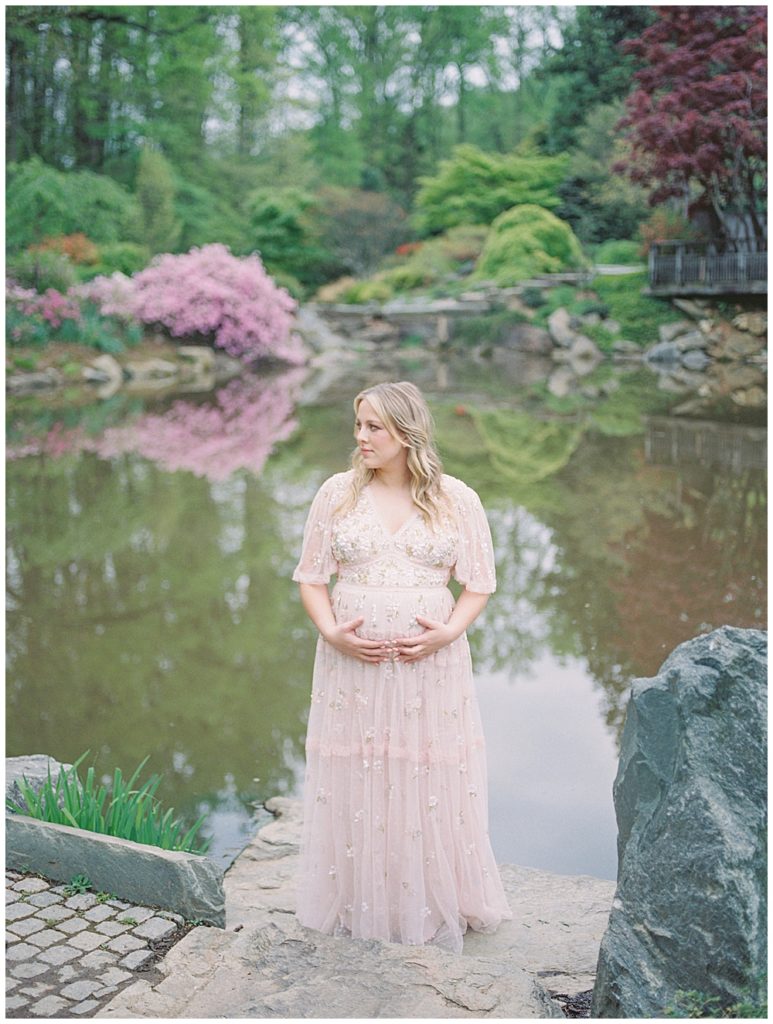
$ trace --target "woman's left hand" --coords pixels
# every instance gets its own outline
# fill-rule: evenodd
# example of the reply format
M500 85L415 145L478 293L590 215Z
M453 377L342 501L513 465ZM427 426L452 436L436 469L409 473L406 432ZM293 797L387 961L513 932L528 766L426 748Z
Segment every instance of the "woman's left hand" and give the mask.
M425 631L417 636L396 639L392 642L397 653L399 661L407 664L421 659L435 653L457 639L447 624L416 614L416 622L425 627Z

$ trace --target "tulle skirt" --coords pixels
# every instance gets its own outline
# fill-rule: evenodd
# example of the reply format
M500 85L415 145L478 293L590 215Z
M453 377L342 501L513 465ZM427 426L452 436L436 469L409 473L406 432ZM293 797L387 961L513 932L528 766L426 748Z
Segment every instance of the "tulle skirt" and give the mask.
M485 749L466 633L455 642L411 665L390 661L372 665L340 653L320 637L317 643L307 732L303 824L296 912L301 924L328 933L414 945L432 943L459 953L466 928L489 933L511 915L489 840ZM332 593L332 606L338 623L365 616L357 635L369 638L395 638L424 632L415 615L448 622L455 601L448 587L373 587L337 582Z

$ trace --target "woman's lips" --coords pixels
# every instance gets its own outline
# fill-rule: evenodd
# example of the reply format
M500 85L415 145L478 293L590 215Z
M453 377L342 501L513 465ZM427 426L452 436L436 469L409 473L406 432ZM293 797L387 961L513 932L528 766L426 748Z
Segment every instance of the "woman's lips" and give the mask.
M372 454L372 450L367 449L363 449L361 448L360 450L362 455L368 454Z

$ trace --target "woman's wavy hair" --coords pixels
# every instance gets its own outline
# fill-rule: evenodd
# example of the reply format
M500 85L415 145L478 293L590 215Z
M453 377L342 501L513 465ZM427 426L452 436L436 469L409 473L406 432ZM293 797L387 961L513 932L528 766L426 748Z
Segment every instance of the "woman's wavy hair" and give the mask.
M403 381L381 383L365 389L356 396L353 403L355 416L362 400L366 398L390 434L407 447L407 467L411 476L410 486L413 501L420 510L426 523L432 528L438 525L442 513L451 511L450 503L442 489L443 466L433 441L434 424L431 413L420 390L413 383ZM359 447L350 454L353 474L350 488L336 511L344 513L355 507L363 488L373 479L375 472L365 465Z

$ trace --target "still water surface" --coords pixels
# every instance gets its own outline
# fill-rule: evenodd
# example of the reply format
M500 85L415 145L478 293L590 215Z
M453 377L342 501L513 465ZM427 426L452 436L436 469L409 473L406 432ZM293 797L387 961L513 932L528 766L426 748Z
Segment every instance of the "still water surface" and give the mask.
M469 632L488 753L491 838L498 861L615 878L616 838L612 791L627 696L633 677L653 675L676 644L724 624L765 629L765 466L763 425L726 408L710 420L686 423L668 410L684 397L662 392L649 370L601 368L599 380L616 379L605 395L556 401L533 389L528 368L508 375L466 362L437 365L417 360L395 364L351 364L344 380L327 386L310 370L233 381L212 394L159 399L120 396L61 407L40 397L8 400L7 533L7 754L48 753L70 763L88 747L99 774L110 777L116 765L127 775L149 753L146 770L164 773L158 797L191 820L207 811L212 857L229 864L255 830L255 804L275 794L302 795L304 740L315 636L291 580L309 502L322 479L347 466L351 442L351 399L360 387L383 379L412 379L426 391L435 416L445 469L477 489L489 514L497 559L498 590Z

